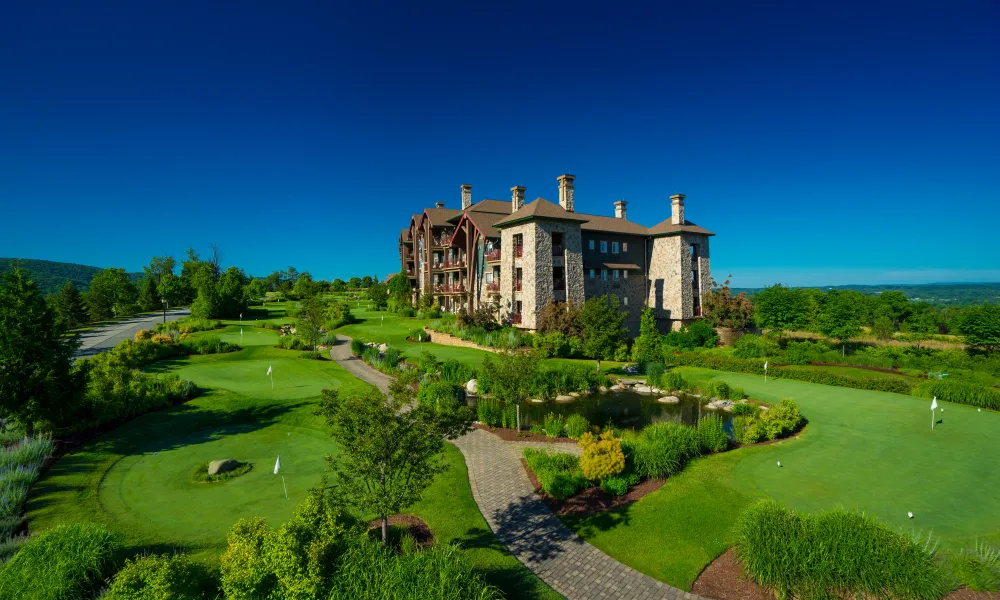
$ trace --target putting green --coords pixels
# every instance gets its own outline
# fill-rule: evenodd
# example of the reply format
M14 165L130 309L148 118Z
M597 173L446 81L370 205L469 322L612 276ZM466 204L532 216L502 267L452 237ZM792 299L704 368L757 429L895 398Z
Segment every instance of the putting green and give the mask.
M316 430L280 424L258 429L249 424L230 429L225 435L204 440L200 435L155 441L118 461L106 474L99 487L99 500L104 507L122 525L136 532L144 539L168 542L194 549L218 547L233 523L244 517L260 516L274 524L285 522L326 470L325 455L338 452L330 437ZM249 473L228 481L215 483L194 483L191 478L195 468L212 460L231 458L254 465ZM279 475L273 474L275 460L281 456Z

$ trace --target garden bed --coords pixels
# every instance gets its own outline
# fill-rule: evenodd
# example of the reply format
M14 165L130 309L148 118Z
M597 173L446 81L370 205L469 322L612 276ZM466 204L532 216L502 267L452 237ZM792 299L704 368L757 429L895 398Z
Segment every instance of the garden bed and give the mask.
M517 431L513 429L505 428L495 428L476 422L473 426L478 429L491 433L495 435L504 441L515 442L540 442L569 443L576 444L578 441L568 437L552 437L527 431Z
M397 514L388 516L388 523L390 527L397 527L404 528L414 539L419 547L425 547L433 545L434 541L434 537L429 527L423 520L416 516L411 514ZM368 522L369 530L381 529L381 519L376 519Z
M632 503L662 487L665 480L661 479L653 480L645 480L636 485L632 486L624 496L612 496L597 486L588 488L565 500L560 500L545 493L537 478L528 465L526 460L522 457L521 464L533 487L544 503L555 515L580 516L597 514Z

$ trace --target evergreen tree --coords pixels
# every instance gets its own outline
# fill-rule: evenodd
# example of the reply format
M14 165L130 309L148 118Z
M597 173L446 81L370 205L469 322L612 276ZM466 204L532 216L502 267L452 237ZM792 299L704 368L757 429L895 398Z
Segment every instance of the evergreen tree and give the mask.
M0 413L11 415L24 424L29 434L33 433L35 423L39 421L58 422L73 402L81 388L81 374L71 369L71 360L78 338L66 336L66 325L46 303L38 287L24 270L15 267L0 277Z
M626 335L625 321L627 315L619 309L619 301L617 296L610 295L592 298L585 301L579 313L579 320L582 329L583 349L584 354L597 359L597 371L600 372L601 360L612 360L618 347Z
M163 307L156 280L147 274L140 284L140 290L138 303L141 310L148 311L157 310Z
M662 337L656 325L655 313L651 307L646 307L641 314L640 327L640 335L635 340L632 349L632 360L641 365L651 362L658 362L662 360Z
M56 309L59 315L70 329L74 329L83 325L87 322L88 315L87 308L82 295L76 287L71 281L67 280L56 299Z

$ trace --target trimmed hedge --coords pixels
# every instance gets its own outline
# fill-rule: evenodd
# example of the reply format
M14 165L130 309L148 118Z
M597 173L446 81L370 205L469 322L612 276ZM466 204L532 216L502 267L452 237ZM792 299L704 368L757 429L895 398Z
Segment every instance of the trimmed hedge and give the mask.
M986 387L979 385L943 380L928 380L917 385L912 391L913 396L925 398L931 398L935 396L941 400L995 410L1000 410L1000 389Z

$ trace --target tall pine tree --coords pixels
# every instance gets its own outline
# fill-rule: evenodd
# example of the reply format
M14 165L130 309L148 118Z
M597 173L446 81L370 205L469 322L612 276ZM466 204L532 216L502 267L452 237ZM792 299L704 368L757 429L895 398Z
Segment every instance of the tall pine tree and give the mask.
M77 338L65 336L66 326L46 303L38 287L26 271L16 267L0 276L0 414L13 416L25 426L28 433L32 433L36 422L59 422L82 388L80 373L71 369L72 354L77 344Z
M70 329L79 327L86 323L88 319L88 311L82 295L72 282L68 280L58 294L56 301L56 309L59 315Z

